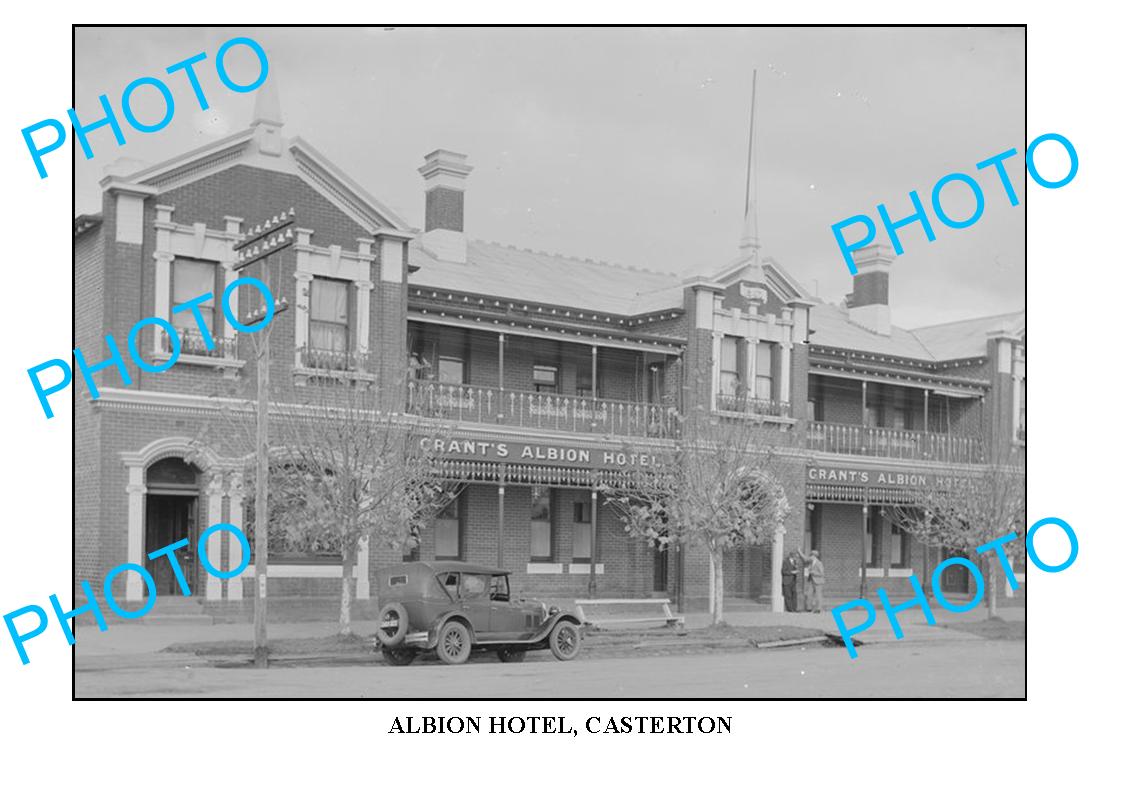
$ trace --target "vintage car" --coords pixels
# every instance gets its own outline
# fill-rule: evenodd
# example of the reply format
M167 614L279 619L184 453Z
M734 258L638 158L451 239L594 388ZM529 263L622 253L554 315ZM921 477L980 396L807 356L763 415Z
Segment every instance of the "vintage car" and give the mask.
M455 561L432 562L408 562L384 568L376 572L380 607L376 636L384 659L392 665L408 665L420 652L434 650L443 662L451 664L465 663L473 649L495 650L501 662L521 662L528 650L549 648L556 658L565 661L574 659L580 651L582 636L581 623L575 616L536 600L513 599L510 592L508 571Z

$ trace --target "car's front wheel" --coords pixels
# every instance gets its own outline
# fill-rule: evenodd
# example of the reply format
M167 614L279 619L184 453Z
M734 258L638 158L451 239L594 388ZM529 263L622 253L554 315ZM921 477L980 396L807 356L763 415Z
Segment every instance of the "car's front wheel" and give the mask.
M549 636L549 644L551 651L557 659L564 661L571 661L578 655L581 645L581 639L579 628L575 623L565 620L561 620L554 626Z
M461 664L468 660L471 652L471 643L470 632L464 624L456 621L449 621L442 628L437 639L437 652L440 659L447 664Z
M415 659L417 652L414 648L406 647L382 647L382 654L383 658L389 665L396 666L407 666Z
M507 647L498 649L498 660L504 663L517 663L521 662L525 659L526 653L525 649Z

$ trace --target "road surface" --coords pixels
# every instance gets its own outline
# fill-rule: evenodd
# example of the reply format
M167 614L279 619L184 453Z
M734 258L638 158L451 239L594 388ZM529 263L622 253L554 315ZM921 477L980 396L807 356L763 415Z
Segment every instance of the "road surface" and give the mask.
M457 667L422 661L405 668L376 664L270 668L212 668L193 656L160 653L126 656L79 656L76 697L210 697L521 698L616 698L919 697L1025 697L1025 641L976 641L920 644L905 641L861 647L855 661L841 648L814 647L732 653L578 660L568 663L557 662L547 653L534 653L520 664L500 664L490 655Z

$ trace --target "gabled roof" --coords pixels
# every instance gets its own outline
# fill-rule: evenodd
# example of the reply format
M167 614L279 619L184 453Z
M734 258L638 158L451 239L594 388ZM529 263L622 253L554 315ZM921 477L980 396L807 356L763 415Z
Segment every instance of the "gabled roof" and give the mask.
M491 242L468 240L466 263L447 262L434 258L418 242L410 245L410 264L421 268L411 279L411 286L426 287L493 296L521 302L578 308L625 316L682 306L683 296L682 280L679 276L603 262L523 249Z
M1018 337L1025 333L1025 310L1016 312L970 319L918 328L912 331L937 360L950 360L985 355L987 337L992 332L1001 331Z
M186 185L238 165L244 165L297 176L370 233L389 228L396 231L413 232L413 228L400 216L365 190L308 143L299 138L281 140L279 155L263 154L253 126L154 165L115 178L127 183L152 187L162 192Z

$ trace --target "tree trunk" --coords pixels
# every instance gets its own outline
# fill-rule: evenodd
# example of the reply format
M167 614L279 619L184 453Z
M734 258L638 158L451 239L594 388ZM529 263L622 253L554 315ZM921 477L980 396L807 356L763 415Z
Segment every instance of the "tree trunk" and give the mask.
M770 590L771 612L776 613L783 613L785 609L783 602L783 585L782 580L783 558L783 545L785 529L783 525L778 525L774 532L771 550L771 579Z
M340 605L339 632L341 636L351 635L352 576L355 556L353 551L347 551L343 557L342 566L341 601Z
M708 588L709 592L708 613L713 617L715 610L715 594L714 590L715 574L714 560L712 552L710 550L709 561L709 579Z
M713 625L721 624L724 620L723 615L724 584L723 581L723 554L721 550L711 551L711 567L714 574L713 581L714 605L712 620Z
M986 573L987 605L988 619L993 619L998 616L997 609L997 599L995 569L995 559L988 556Z

